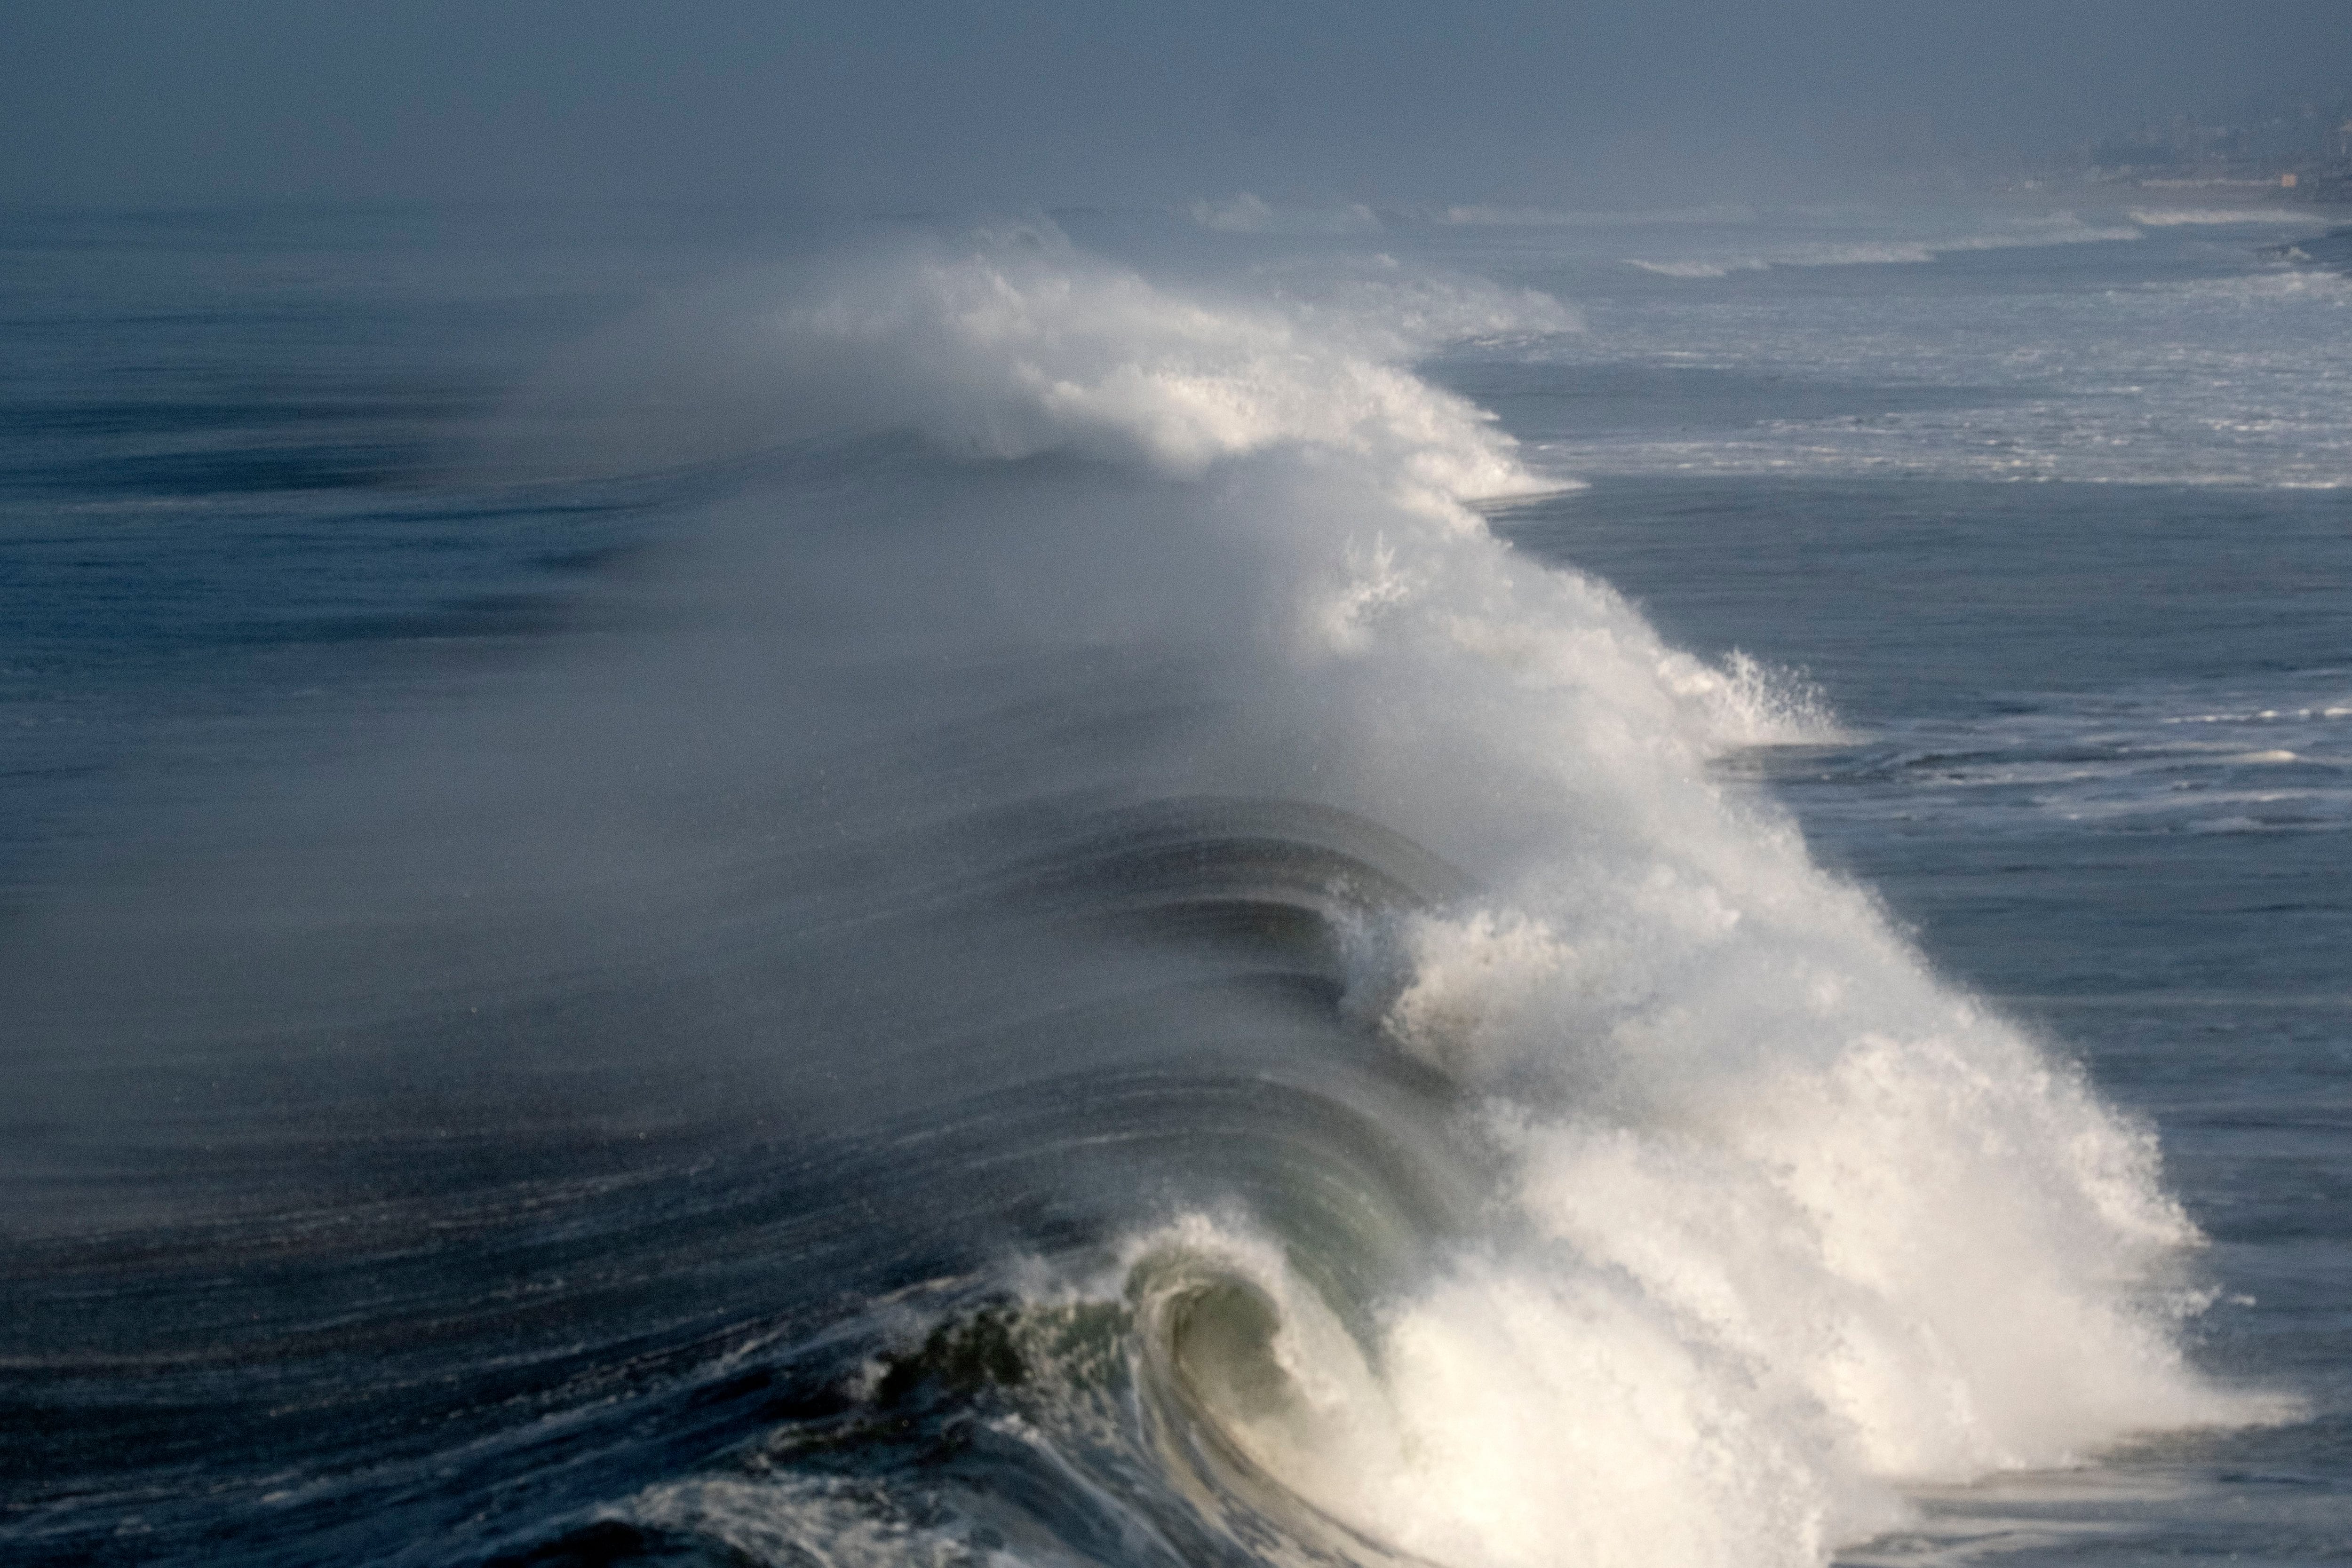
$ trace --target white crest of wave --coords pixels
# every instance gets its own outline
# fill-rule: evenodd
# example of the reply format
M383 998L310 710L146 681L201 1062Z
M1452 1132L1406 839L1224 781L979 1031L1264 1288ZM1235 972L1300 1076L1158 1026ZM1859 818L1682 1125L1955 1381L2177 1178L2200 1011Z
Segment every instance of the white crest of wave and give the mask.
M1409 361L1452 339L1500 331L1572 331L1576 316L1543 296L1471 284L1416 290L1406 310L1392 298L1328 297L1310 307L1189 297L1161 288L1132 271L1086 256L1052 232L1024 231L923 255L839 282L825 298L778 312L768 320L782 356L817 363L832 398L878 421L909 422L951 452L1005 458L1061 450L1115 459L1139 457L1172 475L1196 476L1215 462L1281 446L1314 445L1351 454L1432 492L1453 497L1499 496L1551 488L1518 465L1513 443L1482 409L1410 373Z
M2128 214L2132 222L2144 227L2218 226L2246 225L2295 225L2316 229L2326 225L2310 213L2277 208L2245 207L2242 208L2176 209L2133 209Z
M1744 257L1719 261L1694 259L1655 261L1630 258L1627 265L1661 276L1688 278L1713 278L1729 276L1733 272L1767 270L1771 264L1759 258Z
M676 302L566 357L514 401L484 436L498 461L530 470L597 473L733 458L806 440L887 431L912 431L955 455L999 460L1060 452L1117 462L1139 460L1167 475L1198 478L1217 463L1262 452L1314 448L1355 457L1391 488L1436 503L1575 487L1572 478L1536 478L1485 410L1412 374L1412 362L1462 340L1580 331L1578 313L1542 293L1405 269L1386 256L1339 276L1290 276L1248 298L1166 288L1130 268L1082 253L1042 220L869 253L818 271L751 276Z
M1848 243L1817 243L1797 246L1769 258L1773 265L1795 267L1832 267L1879 265L1918 265L1935 260L1937 248L1922 241L1864 241Z
M1628 227L1657 225L1738 224L1754 221L1754 210L1736 204L1643 211L1566 211L1537 207L1483 204L1456 204L1432 214L1433 222L1451 226L1522 228Z

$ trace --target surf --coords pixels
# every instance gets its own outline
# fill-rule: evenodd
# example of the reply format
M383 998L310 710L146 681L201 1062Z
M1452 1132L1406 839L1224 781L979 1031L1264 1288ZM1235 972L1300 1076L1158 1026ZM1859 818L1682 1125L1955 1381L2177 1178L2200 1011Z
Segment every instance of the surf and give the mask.
M186 1062L231 1085L199 1134L257 1135L297 1107L469 1103L494 1134L559 1102L601 1138L653 1151L582 1203L612 1222L604 1264L547 1284L573 1344L651 1371L601 1407L582 1382L533 1418L584 1421L619 1448L667 1432L688 1474L473 1526L463 1494L425 1511L488 1552L720 1545L766 1561L984 1550L1132 1560L1610 1564L1814 1563L1903 1520L1906 1484L2077 1462L2135 1433L2263 1419L2278 1406L2198 1373L2183 1344L2206 1296L2149 1128L2109 1106L2060 1050L1943 979L1864 889L1822 868L1788 816L1723 762L1835 730L1800 682L1675 650L1608 583L1515 552L1478 507L1559 488L1478 406L1414 368L1441 347L1572 334L1575 313L1544 296L1397 267L1198 287L1158 281L1028 223L744 278L573 352L485 428L485 462L543 486L667 475L692 526L638 590L625 631L521 673L382 742L411 787L387 809L379 756L329 777L201 875L145 870L38 924L11 1003L51 1062L58 1115L93 1114L81 1048L109 1031L115 1124L161 1124ZM706 1280L655 1335L598 1277Z

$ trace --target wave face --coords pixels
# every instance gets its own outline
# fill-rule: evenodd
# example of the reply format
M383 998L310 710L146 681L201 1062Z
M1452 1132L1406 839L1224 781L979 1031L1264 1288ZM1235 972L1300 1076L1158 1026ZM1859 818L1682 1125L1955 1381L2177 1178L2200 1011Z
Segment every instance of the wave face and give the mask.
M50 1228L60 1238L132 1184L123 1147L181 1149L184 1174L98 1228L116 1251L52 1239L40 1372L93 1405L148 1376L227 1432L200 1488L179 1456L87 1461L105 1484L35 1501L17 1539L62 1557L136 1511L158 1556L610 1563L625 1560L1805 1564L1901 1521L1905 1482L2068 1461L2132 1432L2259 1417L2183 1361L2195 1230L2161 1186L2154 1140L2020 1029L1942 981L1864 890L1816 866L1790 820L1716 763L1832 727L1788 682L1675 651L1607 584L1515 554L1471 504L1550 487L1479 409L1409 368L1442 342L1575 329L1552 301L1444 279L1361 276L1254 298L1166 287L1024 227L743 286L575 356L501 426L541 472L675 465L710 493L695 547L638 588L632 628L403 733L396 790L380 760L346 766L227 835L235 853L135 873L40 919L11 990L47 1113L102 1152ZM278 1284L205 1332L139 1322L131 1291L102 1329L68 1327L75 1282L129 1268L186 1290L222 1259L266 1260ZM194 1208L213 1216L201 1249L139 1251L139 1225ZM404 1175L293 1203L375 1160Z

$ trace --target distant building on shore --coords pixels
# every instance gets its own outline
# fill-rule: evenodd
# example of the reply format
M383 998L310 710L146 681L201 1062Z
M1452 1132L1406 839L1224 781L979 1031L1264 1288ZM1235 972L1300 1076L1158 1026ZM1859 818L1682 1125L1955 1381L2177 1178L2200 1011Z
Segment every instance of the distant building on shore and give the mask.
M2249 199L2263 190L2299 202L2352 204L2352 95L2330 104L2311 101L2291 107L2254 106L2224 120L2175 114L2076 148L2077 176L2094 183L2154 188L2242 189Z

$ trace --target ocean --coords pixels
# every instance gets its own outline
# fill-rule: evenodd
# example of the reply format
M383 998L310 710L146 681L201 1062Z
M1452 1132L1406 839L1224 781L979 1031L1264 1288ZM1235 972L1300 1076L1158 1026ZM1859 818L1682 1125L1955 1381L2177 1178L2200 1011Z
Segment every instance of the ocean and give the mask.
M1198 202L1188 210L812 218L686 209L14 211L0 221L0 1552L11 1563L1621 1565L2342 1562L2352 1545L2352 278L2282 246L2324 234L2325 214L2069 193L1833 206L1571 212Z

